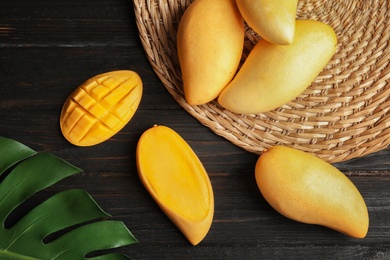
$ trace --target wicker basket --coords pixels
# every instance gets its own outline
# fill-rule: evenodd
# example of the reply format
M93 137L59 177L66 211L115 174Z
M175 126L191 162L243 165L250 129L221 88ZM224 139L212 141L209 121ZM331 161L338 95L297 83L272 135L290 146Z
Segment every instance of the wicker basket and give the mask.
M298 1L297 19L311 19L323 21L333 27L338 37L338 44L336 54L308 89L293 101L277 109L265 113L244 115L236 114L224 109L215 101L199 106L190 106L183 97L181 77L176 50L176 34L179 22L185 9L193 1L185 0L134 0L136 20L141 40L147 56L155 72L174 99L190 114L217 134L246 150L257 154L274 145L285 145L312 153L331 163L343 161L362 156L387 148L390 142L390 39L390 2L383 0L372 1L368 0L343 0L319 1L314 0ZM260 37L247 26L244 51L242 59L243 61Z

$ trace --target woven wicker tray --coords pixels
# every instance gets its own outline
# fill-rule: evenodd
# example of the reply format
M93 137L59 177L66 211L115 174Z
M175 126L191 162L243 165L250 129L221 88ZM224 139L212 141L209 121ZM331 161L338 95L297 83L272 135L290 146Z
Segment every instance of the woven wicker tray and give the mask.
M199 106L190 106L183 97L181 77L176 50L176 34L179 22L184 11L192 1L186 0L134 0L135 15L140 37L147 56L155 72L174 99L190 114L217 134L248 151L258 154L273 145L285 145L312 153L331 163L343 161L369 154L386 148L390 142L390 32L390 1L374 0L339 0L323 1L313 0L299 1L297 15L297 19L311 19L323 21L333 27L338 37L338 44L336 54L308 89L293 101L275 110L261 114L239 115L224 109L215 101ZM242 61L260 38L260 37L247 27Z

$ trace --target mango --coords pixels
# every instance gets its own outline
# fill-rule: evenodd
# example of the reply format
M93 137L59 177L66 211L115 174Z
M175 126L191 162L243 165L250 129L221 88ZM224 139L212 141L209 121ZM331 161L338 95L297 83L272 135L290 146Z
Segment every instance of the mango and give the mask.
M249 0L236 0L237 5L244 19L250 27L264 39L274 44L283 45L291 44L293 40L295 31L295 24L298 0L255 0L257 1Z
M323 22L311 20L297 20L295 34L293 42L289 45L276 45L262 39L255 45L235 77L227 87L220 94L218 101L223 107L233 112L243 114L260 113L275 109L289 102L301 94L310 85L329 62L336 51L337 37L333 29Z
M135 113L141 100L143 87L141 78L136 72L129 70L118 70L97 75L87 80L73 91L64 103L60 117L60 128L65 138L71 143L77 146L92 146L104 142L120 131L131 119Z
M179 23L177 35L177 48L182 77L184 96L187 102L191 105L200 105L214 100L233 78L239 66L244 44L244 22L234 0L194 0L185 11Z
M208 232L211 226L214 213L214 197L212 187L207 172L198 157L185 140L177 133L169 127L156 125L145 131L141 136L138 142L136 150L136 161L139 176L143 184L153 198L162 210L167 216L181 231L191 244L196 245L201 242Z
M262 195L275 210L286 217L304 223L321 225L335 230L355 238L364 238L368 232L369 220L368 211L364 199L354 184L345 175L332 165L313 155L300 150L283 146L274 146L262 154L257 161L255 168L255 175L257 184Z

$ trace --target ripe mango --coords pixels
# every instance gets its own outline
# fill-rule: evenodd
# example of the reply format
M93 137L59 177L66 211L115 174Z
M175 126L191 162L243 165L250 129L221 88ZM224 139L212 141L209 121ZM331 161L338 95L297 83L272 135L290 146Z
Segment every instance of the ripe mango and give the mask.
M191 105L199 105L214 100L233 78L238 68L242 54L244 43L244 21L236 5L235 0L195 0L186 10L179 24L177 36L177 45L178 55L182 76L184 95L187 102Z
M249 0L236 0L237 5L244 19L250 27L264 39L274 44L284 45L292 43L294 37L297 6L298 0L255 0L257 1Z
M331 27L320 21L308 20L297 20L294 41L289 45L276 45L262 39L255 46L250 53L235 77L219 96L218 101L223 107L233 112L245 114L256 113L260 113L277 108L289 102L302 93L315 79L328 63L336 51L337 37L334 31Z
M263 196L273 208L286 217L300 222L325 226L355 238L361 238L365 237L368 231L369 220L368 211L364 199L354 184L342 173L332 165L313 155L296 149L283 146L274 146L262 154L257 161L255 169L255 175L257 184Z
M142 80L136 72L129 70L118 70L97 75L89 79L74 90L64 103L60 117L60 128L65 138L71 143L78 146L90 146L98 144L107 140L120 131L131 119L135 113L141 100L143 87Z
M210 229L214 213L214 197L212 187L207 173L201 162L195 153L187 143L180 135L170 128L165 126L154 126L143 133L138 142L136 152L136 160L139 176L143 184L162 210L167 216L182 232L189 241L194 245L200 243L206 235Z

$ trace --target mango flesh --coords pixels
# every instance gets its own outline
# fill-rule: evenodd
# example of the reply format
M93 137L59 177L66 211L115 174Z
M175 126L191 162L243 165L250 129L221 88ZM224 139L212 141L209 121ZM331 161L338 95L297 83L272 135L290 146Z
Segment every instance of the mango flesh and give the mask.
M244 22L234 0L196 0L187 8L179 24L177 36L177 45L178 55L182 76L184 95L187 102L191 105L199 105L214 100L233 78L238 68L242 54L244 43Z
M143 87L141 78L136 72L128 70L122 70L109 72L94 76L82 84L68 97L63 106L60 117L60 128L65 138L71 143L78 146L92 146L104 142L120 131L131 119L135 113L141 100Z
M263 196L273 208L286 217L300 222L325 226L355 238L364 238L368 232L369 220L368 211L364 200L357 188L347 177L336 168L330 164L315 156L299 150L282 146L274 146L262 154L257 161L255 169L255 175L257 184Z
M293 42L289 45L275 45L264 40L260 40L251 51L247 58L235 77L219 96L218 101L223 107L233 112L243 114L260 113L275 109L289 102L301 94L315 79L328 63L336 51L337 37L333 29L329 26L319 21L307 20L297 20L295 34Z
M165 126L154 126L143 133L138 142L136 153L136 159L139 176L143 184L162 210L168 217L181 231L190 242L195 245L201 242L210 229L214 213L214 197L211 183L206 171L198 157L184 139L173 130Z
M244 19L250 27L264 39L274 44L283 45L291 44L293 40L295 31L295 24L298 0L255 0L257 1L249 0L236 0L237 5Z

